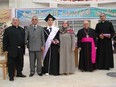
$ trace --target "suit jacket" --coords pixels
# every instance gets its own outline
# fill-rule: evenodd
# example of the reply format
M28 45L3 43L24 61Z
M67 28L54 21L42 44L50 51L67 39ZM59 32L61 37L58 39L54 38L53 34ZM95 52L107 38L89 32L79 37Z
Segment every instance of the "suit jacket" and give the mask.
M26 43L29 50L30 51L41 51L41 47L44 46L45 46L45 42L44 37L43 27L37 25L37 27L35 31L33 27L34 26L31 26L27 27L26 31L25 32L25 43Z
M11 57L16 57L19 51L17 50L19 49L18 46L22 46L21 47L23 50L22 54L23 53L24 55L25 51L25 38L24 40L25 36L25 32L23 28L19 26L17 29L15 26L11 26L7 28L6 27L3 37L3 51L8 51L8 55Z

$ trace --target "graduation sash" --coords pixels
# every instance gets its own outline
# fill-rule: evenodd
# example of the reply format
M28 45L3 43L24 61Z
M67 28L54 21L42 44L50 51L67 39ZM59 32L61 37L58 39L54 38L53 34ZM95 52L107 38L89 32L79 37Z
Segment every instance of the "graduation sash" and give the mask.
M82 37L82 42L91 42L92 44L91 50L92 48L91 52L92 51L91 53L92 63L96 63L96 53L95 44L93 38L90 37L86 38L88 37L84 37L83 39Z
M50 46L53 39L57 33L59 29L60 28L52 27L52 30L47 39L45 45L45 50L43 54L43 62L45 58L45 57Z

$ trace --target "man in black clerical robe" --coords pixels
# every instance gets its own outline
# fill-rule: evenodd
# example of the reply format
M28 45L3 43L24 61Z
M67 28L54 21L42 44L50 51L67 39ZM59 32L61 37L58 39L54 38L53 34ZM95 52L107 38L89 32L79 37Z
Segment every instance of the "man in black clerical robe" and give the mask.
M43 55L43 74L48 75L59 75L59 28L54 27L53 24L53 23L55 19L50 13L45 19L45 21L49 24L47 25L49 26L44 28L45 43L45 49Z
M113 55L112 42L112 37L113 37L115 32L113 26L111 22L107 21L106 20L106 16L103 12L100 16L101 22L100 22L96 25L96 29L95 30L98 36L97 47L98 45L97 50L97 67L98 69L102 69L109 70L109 69L114 67Z
M19 19L17 18L13 18L12 22L12 26L9 27L5 29L5 31L3 37L3 50L4 52L8 52L8 69L9 79L10 81L14 81L15 71L16 69L17 73L17 77L26 77L26 76L22 74L23 66L23 59L25 51L25 32L23 28L19 26Z
M82 71L90 71L90 72L96 69L96 34L94 29L90 28L89 27L89 22L88 21L84 21L84 25L83 23L84 28L80 29L77 34L77 39L78 37L77 41L78 39L77 44L77 46L80 51L79 62L79 67L78 68Z

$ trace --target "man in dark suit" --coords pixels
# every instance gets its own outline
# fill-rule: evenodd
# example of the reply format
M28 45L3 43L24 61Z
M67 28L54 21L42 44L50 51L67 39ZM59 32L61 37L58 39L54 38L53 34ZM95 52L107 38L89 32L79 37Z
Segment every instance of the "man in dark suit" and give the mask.
M23 59L25 51L25 32L23 28L19 26L19 19L17 18L13 18L12 21L12 26L9 27L5 29L5 31L3 37L3 50L4 52L8 52L8 67L9 79L10 81L14 81L14 80L15 68L17 72L17 77L26 77L26 76L22 74L23 66Z
M44 38L44 34L43 29L42 27L38 25L38 21L39 21L37 17L35 16L33 16L31 22L33 23L28 27L27 28L25 34L25 43L26 43L29 50L29 54L30 66L30 73L29 77L32 77L35 73L35 63L36 65L36 70L38 75L41 76L42 76L42 66L41 62L42 52L44 49L45 42ZM37 59L37 64L36 62Z

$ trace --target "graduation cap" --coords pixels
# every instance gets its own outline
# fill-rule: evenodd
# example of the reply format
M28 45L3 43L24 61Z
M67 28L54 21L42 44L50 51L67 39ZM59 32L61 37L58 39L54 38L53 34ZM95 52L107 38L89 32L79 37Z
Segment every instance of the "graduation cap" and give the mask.
M50 17L51 19L52 17L53 21L57 19L50 14L48 14L48 15L45 19L46 23Z

